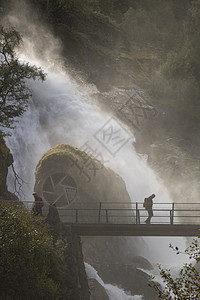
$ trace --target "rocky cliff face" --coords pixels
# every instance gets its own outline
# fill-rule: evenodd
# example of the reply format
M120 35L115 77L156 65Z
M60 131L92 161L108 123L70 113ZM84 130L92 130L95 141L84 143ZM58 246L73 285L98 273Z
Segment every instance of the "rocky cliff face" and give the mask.
M91 296L91 300L109 300L109 298L106 292L105 293L105 289L99 284L97 280L93 279L88 279L89 287L90 285Z
M61 265L56 270L52 270L53 274L56 278L57 282L59 282L61 294L59 299L68 300L90 300L90 293L86 275L85 270L83 259L82 248L81 244L80 237L71 234L70 226L65 226L61 221L56 207L51 205L49 207L49 211L47 215L46 220L49 224L54 243L62 241L63 245L64 243L65 250L63 254L63 260Z
M57 206L61 219L66 222L75 222L75 216L67 215L63 215L65 208L75 209L76 208L89 208L93 209L93 215L89 217L90 222L98 222L98 213L99 201L105 206L110 204L108 202L123 203L121 207L131 208L131 201L122 178L110 169L105 167L96 159L90 155L68 144L61 144L49 150L40 160L36 168L36 177L35 190L42 196L46 203L46 211L48 211L48 207L54 204ZM134 263L135 257L143 253L146 246L142 239L138 237L134 238L128 237L83 237L82 242L84 260L95 268L104 280L104 276L107 283L120 284L124 289L129 291L133 294L148 294L148 300L154 299L153 291L144 292L144 286L140 286L141 280L147 284L148 279L145 274L137 270L138 267L145 268L146 265L141 257L139 265ZM88 220L88 216L78 216L80 222ZM131 279L125 283L124 280L127 276ZM106 223L106 217L104 216L101 221ZM109 220L111 223L114 217L112 215ZM134 216L132 216L132 222L134 222ZM130 265L129 269L126 265Z
M8 191L7 186L7 180L8 168L13 162L13 157L8 147L7 147L5 142L2 136L0 136L0 198L2 198L6 200L11 200L17 197Z

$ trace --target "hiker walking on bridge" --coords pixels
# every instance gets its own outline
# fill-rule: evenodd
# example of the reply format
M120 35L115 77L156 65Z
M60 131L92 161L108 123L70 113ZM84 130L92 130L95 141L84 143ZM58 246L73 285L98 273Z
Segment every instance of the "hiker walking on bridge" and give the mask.
M155 199L155 194L153 194L147 198L144 199L143 207L148 211L148 217L145 221L146 224L150 224L151 219L153 215L153 209L152 211L153 201L154 197Z

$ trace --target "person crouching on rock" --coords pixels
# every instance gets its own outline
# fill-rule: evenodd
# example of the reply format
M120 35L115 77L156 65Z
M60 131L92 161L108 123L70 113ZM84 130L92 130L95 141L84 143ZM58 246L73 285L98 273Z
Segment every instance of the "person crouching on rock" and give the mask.
M153 194L147 198L144 199L143 207L148 211L148 217L145 221L146 224L150 224L151 219L153 215L153 209L152 211L153 201L154 197L155 199L155 194Z
M42 198L38 196L36 192L35 193L34 191L33 196L35 200L32 210L33 216L39 216L37 215L43 216L42 209L42 208L44 205Z

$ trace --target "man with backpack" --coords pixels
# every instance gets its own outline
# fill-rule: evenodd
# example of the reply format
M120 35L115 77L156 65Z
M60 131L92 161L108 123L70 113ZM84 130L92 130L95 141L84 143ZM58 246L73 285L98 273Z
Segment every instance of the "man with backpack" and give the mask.
M154 197L155 199L155 194L153 194L147 198L144 199L143 207L148 211L148 217L145 221L146 224L150 224L151 219L153 215L153 209L152 211L153 201Z
M44 205L42 198L38 196L36 192L35 193L34 191L33 196L35 200L32 210L34 216L39 216L37 215L43 216L42 209L42 208Z

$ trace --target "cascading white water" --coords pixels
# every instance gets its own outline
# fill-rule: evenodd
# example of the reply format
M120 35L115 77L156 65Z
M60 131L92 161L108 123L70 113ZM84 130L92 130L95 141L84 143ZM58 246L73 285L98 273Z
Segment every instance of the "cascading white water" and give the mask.
M91 278L97 280L100 284L105 290L110 300L141 300L143 297L139 295L132 296L125 293L126 292L116 286L114 286L110 284L105 284L99 276L97 272L92 266L87 263L85 263L85 267L87 275L89 279Z

